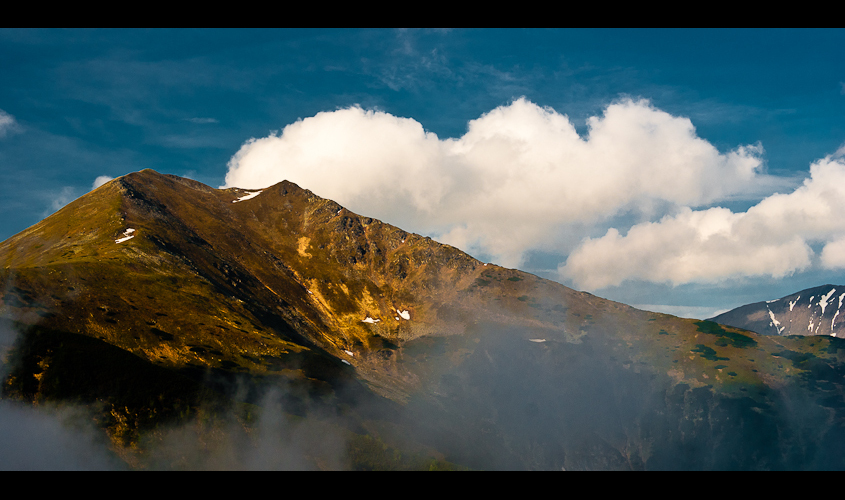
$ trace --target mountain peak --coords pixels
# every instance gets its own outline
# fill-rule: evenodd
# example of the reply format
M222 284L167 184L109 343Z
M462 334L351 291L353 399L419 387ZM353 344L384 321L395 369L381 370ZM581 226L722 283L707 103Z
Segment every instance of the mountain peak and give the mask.
M145 170L110 181L0 245L0 317L13 320L22 333L13 351L16 360L3 385L4 394L32 401L73 399L93 406L115 442L129 450L140 442L140 433L221 400L208 392L254 404L259 393L283 393L285 406L301 416L311 404L322 404L320 415L360 413L353 430L400 429L386 434L423 440L460 461L484 468L676 468L678 457L696 457L684 468L790 467L784 449L801 451L820 438L789 427L795 418L780 418L780 409L797 405L778 399L782 387L820 405L843 405L841 396L793 375L809 366L838 381L844 372L835 339L770 338L739 329L638 310L516 270L481 262L458 249L349 210L287 180L263 189L215 189L196 181ZM830 286L808 303L828 316L839 311L845 292ZM830 427L827 409L805 427L820 435ZM703 458L695 451L722 443L734 446ZM705 445L686 436L712 436ZM759 450L759 443L777 442L772 450ZM390 409L371 418L372 408ZM747 438L751 426L762 434ZM794 442L779 440L797 433Z
M476 282L483 270L534 282L540 278L483 264L459 250L368 217L358 215L287 180L261 190L215 189L199 182L147 169L117 178L0 245L0 260L7 270L6 281L17 281L40 298L16 317L101 338L151 361L179 366L194 363L213 367L240 357L229 347L212 340L214 328L234 329L248 335L268 336L268 326L283 332L282 339L307 349L318 348L351 364L364 365L384 339L396 343L431 334L463 333L467 324L455 322L454 317L471 317L489 308ZM104 322L134 332L131 336L99 326ZM162 352L161 339L179 344ZM206 345L205 356L191 350L194 345ZM177 336L179 332L194 331L187 339ZM514 300L514 307L526 309L526 305ZM378 349L382 358L391 352Z
M845 310L842 305L845 301L845 286L826 284L797 292L778 299L759 302L741 306L710 319L718 323L746 329L767 335L821 335L845 338Z

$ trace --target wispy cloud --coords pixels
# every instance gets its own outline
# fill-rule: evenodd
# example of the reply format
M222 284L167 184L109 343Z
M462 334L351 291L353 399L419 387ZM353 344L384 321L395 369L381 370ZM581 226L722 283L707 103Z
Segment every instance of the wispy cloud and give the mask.
M45 218L59 210L69 203L79 197L79 191L76 187L66 185L61 187L49 188L44 189L38 192L37 196L44 210L37 216L42 219Z
M50 205L51 211L50 213L57 211L78 197L75 188L71 186L64 186L58 191L54 191L50 194L52 199ZM50 214L44 213L45 216Z
M393 48L377 59L367 58L363 61L362 71L374 77L378 86L383 85L394 91L418 91L437 87L440 82L447 81L459 85L463 77L456 69L454 62L450 57L447 46L443 42L446 31L407 29L394 30L393 40L385 40L386 44Z
M107 57L63 63L54 69L52 75L60 87L68 96L81 101L107 107L112 119L154 130L164 121L179 121L184 119L192 123L203 124L218 123L216 118L204 116L195 116L185 119L185 111L176 103L195 100L194 96L205 92L222 93L247 90L257 81L261 81L279 69L264 67L236 68L202 57L177 60L137 61L121 52L115 52Z
M214 118L204 117L192 117L194 118L189 118L185 120L195 124L214 124L219 123L219 120L218 120Z
M13 116L4 111L5 110L0 109L0 138L4 137L8 134L19 130L20 127Z
M170 134L162 135L156 138L157 143L170 148L190 149L197 148L229 149L229 145L224 141L221 140L219 135L194 134Z

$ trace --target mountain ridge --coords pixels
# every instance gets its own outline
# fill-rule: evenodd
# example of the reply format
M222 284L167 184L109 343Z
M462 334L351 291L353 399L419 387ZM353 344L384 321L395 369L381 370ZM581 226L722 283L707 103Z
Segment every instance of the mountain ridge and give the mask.
M358 214L287 181L262 189L215 189L194 181L145 170L112 180L0 245L2 316L15 321L22 333L7 357L14 360L3 387L5 396L30 401L70 398L105 409L99 420L116 445L127 454L167 416L180 422L203 413L201 401L257 403L268 390L282 390L286 406L302 418L317 411L338 416L354 432L391 439L394 446L426 446L452 461L477 468L581 469L586 468L753 468L821 464L822 455L799 448L803 438L827 450L840 441L823 437L842 430L842 418L825 413L845 405L838 374L845 372L839 339L772 338L735 328L635 309L519 271L482 262L453 247ZM164 380L171 376L181 395L167 396L109 362L114 348L135 356ZM796 394L813 401L807 425L797 426L782 415ZM777 441L778 452L740 433L747 425L758 425L761 439ZM61 352L74 350L91 357L91 375ZM670 458L701 446L716 446L708 458ZM105 382L114 378L145 397L135 398ZM694 416L697 411L720 421L719 427Z
M747 304L710 318L711 321L746 329L767 335L826 335L840 338L845 337L845 326L841 322L845 317L840 315L845 297L845 286L828 284L802 290L777 299Z

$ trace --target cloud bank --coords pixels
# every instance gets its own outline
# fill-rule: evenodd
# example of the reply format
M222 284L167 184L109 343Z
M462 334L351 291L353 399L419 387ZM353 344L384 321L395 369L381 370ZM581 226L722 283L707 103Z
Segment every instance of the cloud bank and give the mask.
M571 254L559 271L590 290L619 284L626 279L639 279L677 284L695 282L715 282L738 276L770 276L779 278L809 269L814 263L815 255L810 244L824 245L817 264L826 269L845 268L845 205L845 162L842 157L830 156L812 163L809 178L791 193L771 195L745 212L735 213L723 208L713 208L699 211L683 208L678 214L664 217L658 222L650 222L633 225L624 237L613 227L603 237L587 240Z
M582 137L567 116L522 98L471 121L462 137L441 139L414 120L356 107L321 113L286 126L281 132L246 142L229 162L224 187L261 188L287 179L354 210L435 238L509 267L520 267L529 251L540 250L561 254L560 275L582 288L595 289L635 279L677 284L758 275L785 276L813 265L812 242L826 242L821 265L845 267L845 227L835 216L845 197L845 165L839 152L812 165L809 179L791 193L771 195L743 214L719 207L693 210L736 199L760 199L788 183L764 173L761 144L743 145L724 153L697 135L691 120L658 110L646 100L625 99L608 105L601 116L590 117ZM598 228L603 237L580 238Z
M761 176L760 146L744 146L724 155L696 134L691 122L656 109L646 101L625 100L608 106L603 116L590 118L588 136L581 138L567 116L520 98L469 123L467 133L458 139L440 139L414 120L356 107L321 113L287 126L280 134L248 141L230 161L224 185L248 188L264 187L288 179L359 211L418 231L437 234L442 240L460 247L483 250L505 265L518 265L526 250L556 244L558 230L570 224L599 222L628 211L649 213L662 203L692 205L707 203L749 190Z

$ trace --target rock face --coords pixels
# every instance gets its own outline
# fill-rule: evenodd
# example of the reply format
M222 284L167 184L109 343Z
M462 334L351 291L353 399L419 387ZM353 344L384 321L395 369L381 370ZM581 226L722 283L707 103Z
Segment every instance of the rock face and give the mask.
M18 337L5 349L4 397L33 402L72 402L87 406L130 466L150 464L144 443L160 435L164 423L209 422L209 418L239 407L237 421L249 428L255 406L268 394L276 394L286 414L343 431L349 468L424 468L451 463L476 468L511 469L582 469L845 468L842 386L845 350L837 338L772 338L742 330L634 309L516 270L481 262L457 249L361 215L286 181L262 190L214 189L197 182L146 170L113 180L0 245L0 316ZM839 295L825 290L825 322L838 306ZM334 462L309 456L312 466Z
M765 335L821 335L841 338L845 336L845 310L842 305L845 300L845 285L824 285L823 286L807 289L779 299L745 305L712 318L714 322L746 329Z

